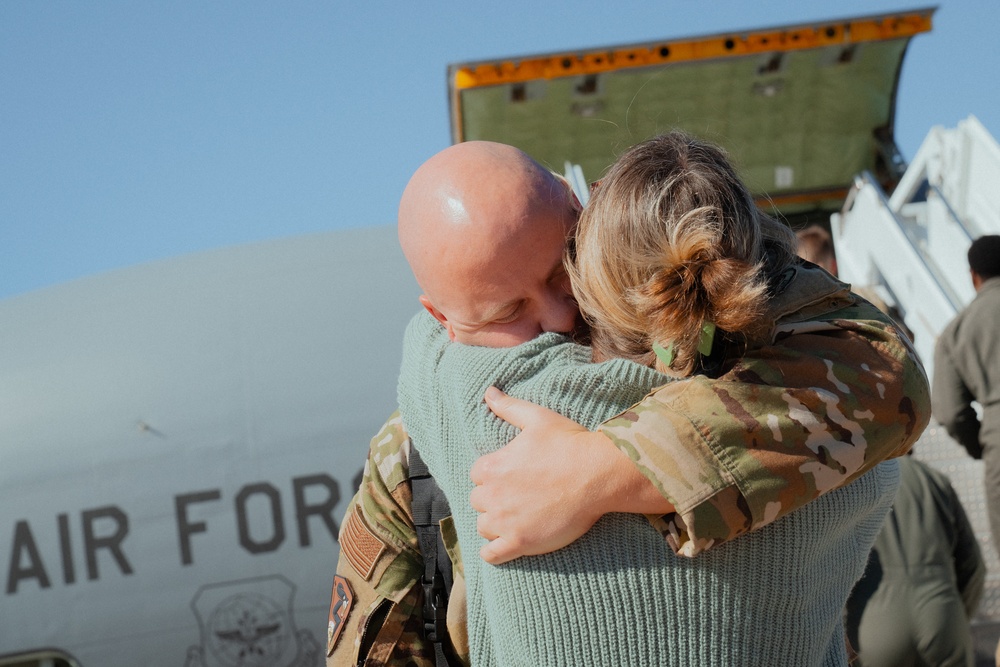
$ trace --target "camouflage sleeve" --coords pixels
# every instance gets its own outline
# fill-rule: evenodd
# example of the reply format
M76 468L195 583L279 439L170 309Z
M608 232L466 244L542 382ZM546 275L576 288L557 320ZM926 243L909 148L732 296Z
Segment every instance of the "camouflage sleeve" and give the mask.
M396 411L371 442L360 487L347 509L339 538L340 556L334 581L329 620L326 667L346 667L360 664L387 667L435 667L433 646L424 640L423 592L420 582L423 566L412 511L412 492L409 476L410 440ZM455 658L464 665L469 660L463 568L451 517L442 520L442 530L447 551L452 561L454 583L447 610L447 627Z
M881 461L906 453L924 429L931 415L928 381L911 345L886 316L862 300L809 321L779 327L774 343L749 351L731 371L716 380L698 376L660 387L631 409L599 428L629 457L675 507L677 512L649 518L678 554L690 556L775 520L826 492L845 485Z
M360 488L347 509L339 538L340 554L331 602L326 667L345 667L359 664L358 655L363 652L368 658L361 663L393 666L434 667L433 650L423 639L422 592L419 580L423 568L412 518L408 463L409 441L396 412L371 442Z

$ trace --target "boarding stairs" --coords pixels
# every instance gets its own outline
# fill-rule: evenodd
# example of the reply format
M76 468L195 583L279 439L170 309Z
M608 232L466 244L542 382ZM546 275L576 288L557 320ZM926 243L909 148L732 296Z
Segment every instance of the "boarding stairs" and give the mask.
M869 172L857 176L840 213L830 216L840 278L854 285L871 287L888 305L896 307L913 335L915 345L930 375L933 371L933 344L944 327L974 296L966 254L973 239L985 234L1000 234L1000 145L975 117L970 116L953 129L933 127L890 197Z
M1000 144L973 115L952 128L934 127L890 196L869 173L858 175L840 212L831 216L831 230L834 241L839 277L855 286L866 286L901 314L930 377L933 373L933 349L940 331L975 297L966 256L972 240L986 234L1000 234ZM988 571L983 597L973 625L978 654L991 655L1000 635L1000 561L990 534L983 483L982 461L975 461L933 420L914 448L914 455L947 474L960 497L979 540Z

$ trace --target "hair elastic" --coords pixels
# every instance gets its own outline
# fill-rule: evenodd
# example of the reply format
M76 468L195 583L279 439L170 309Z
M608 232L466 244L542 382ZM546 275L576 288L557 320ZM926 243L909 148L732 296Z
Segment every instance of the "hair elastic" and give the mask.
M669 369L674 358L674 347L672 343L665 348L657 342L653 342L652 349L660 361Z
M705 321L702 326L701 331L701 335L697 349L700 354L704 356L709 356L712 350L716 328L715 324L710 321ZM665 348L658 342L653 342L652 349L656 356L666 367L670 367L675 356L673 343L671 343Z
M716 328L715 324L710 321L705 321L702 327L702 331L698 347L698 352L704 356L710 356L712 350Z

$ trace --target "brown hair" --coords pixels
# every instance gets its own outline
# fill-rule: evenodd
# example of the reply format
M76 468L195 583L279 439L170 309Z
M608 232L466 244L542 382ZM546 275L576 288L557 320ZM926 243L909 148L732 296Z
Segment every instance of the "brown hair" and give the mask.
M699 368L698 347L704 322L713 322L727 342L741 341L768 332L773 323L764 320L768 297L768 278L794 262L795 236L785 225L761 213L721 148L679 132L671 132L632 146L609 169L580 218L574 253L566 262L582 312L592 328L595 357L625 357L649 365L653 362L652 344L673 345L672 371L687 375Z

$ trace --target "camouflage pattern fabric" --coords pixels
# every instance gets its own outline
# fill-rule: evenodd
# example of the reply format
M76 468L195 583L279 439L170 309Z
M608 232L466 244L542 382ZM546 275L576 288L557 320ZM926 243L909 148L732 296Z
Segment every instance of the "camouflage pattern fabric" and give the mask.
M412 501L408 464L410 442L397 411L393 414L371 443L359 490L347 508L340 538L341 554L336 573L348 580L354 593L354 602L340 637L327 647L327 667L346 667L361 664L371 667L435 667L433 647L424 638L422 607L423 591L420 582L423 566L412 516ZM468 648L465 615L464 583L456 534L449 518L442 522L442 536L454 566L454 584L448 610L448 630L454 649L468 663ZM369 646L366 660L358 661L363 640ZM358 521L364 522L359 533L348 534L349 525L359 526Z
M677 508L677 513L647 517L679 555L692 556L771 522L828 491L843 486L881 461L906 453L924 429L930 417L929 383L912 347L888 317L837 280L812 265L798 265L771 302L771 316L776 325L767 340L756 343L731 370L718 379L696 377L666 385L600 428ZM376 636L365 665L433 667L432 651L422 638L422 593L418 581L423 570L410 511L410 492L407 477L408 438L396 412L373 440L361 486L346 513L358 512L383 545L369 580L349 562L343 531L338 573L348 578L358 601L336 646L328 647L328 667L358 664L357 656L369 618L384 600L393 605ZM468 657L461 586L458 575L449 606L448 625L458 652ZM456 543L453 560L461 573Z
M831 490L849 483L880 461L905 454L922 433L931 415L928 380L911 344L887 315L851 292L849 287L810 264L797 266L785 290L771 301L771 315L776 324L766 344L751 347L731 370L715 380L700 375L656 389L644 401L600 428L677 508L676 513L649 518L678 554L690 556L767 524Z

